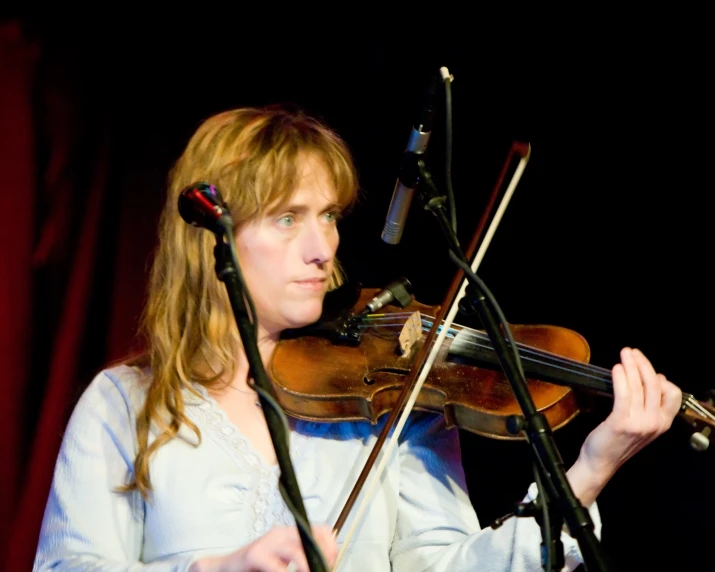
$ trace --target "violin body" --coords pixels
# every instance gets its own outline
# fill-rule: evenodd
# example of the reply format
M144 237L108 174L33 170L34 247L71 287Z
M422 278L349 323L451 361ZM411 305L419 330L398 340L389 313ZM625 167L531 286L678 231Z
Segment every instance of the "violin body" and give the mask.
M414 301L404 309L388 306L382 309L386 318L364 327L359 346L338 345L323 336L308 335L282 339L275 349L269 372L279 402L287 414L304 420L325 421L367 420L375 424L382 415L391 411L412 368L412 362L425 338L424 333L407 353L400 355L398 339L400 324L406 322L405 313L419 311L421 315L435 316L439 308ZM451 338L446 337L419 393L414 408L444 415L448 428L455 426L489 438L515 440L524 438L523 434L513 435L506 426L509 416L522 414L508 381L497 364L490 368L480 367L450 357ZM587 363L590 358L590 347L580 334L563 327L542 325L511 325L511 330L516 342L577 362ZM547 419L552 429L559 429L580 413L576 395L571 387L527 378L529 389L536 407ZM378 289L363 289L355 308L362 308L376 293ZM459 331L460 326L453 326L452 330ZM384 326L386 321L395 326Z

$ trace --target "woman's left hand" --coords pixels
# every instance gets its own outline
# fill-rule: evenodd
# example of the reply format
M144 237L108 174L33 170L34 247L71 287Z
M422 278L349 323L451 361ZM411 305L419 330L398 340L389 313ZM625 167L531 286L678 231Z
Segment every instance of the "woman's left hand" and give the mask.
M621 363L614 366L612 372L614 395L614 403L612 413L589 434L583 445L577 462L569 471L569 479L576 494L584 505L588 506L622 464L649 443L669 429L682 404L682 394L680 389L665 378L663 374L656 373L650 362L639 349L624 348L621 352Z

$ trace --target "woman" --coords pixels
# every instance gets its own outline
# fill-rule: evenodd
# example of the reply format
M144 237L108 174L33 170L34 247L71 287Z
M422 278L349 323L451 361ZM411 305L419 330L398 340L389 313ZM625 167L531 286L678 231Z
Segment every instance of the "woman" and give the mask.
M35 571L56 567L122 570L308 570L300 539L278 491L276 459L264 417L248 379L248 365L223 284L215 278L214 234L187 225L178 215L177 198L183 187L202 180L218 186L232 213L239 264L255 306L260 355L267 364L282 330L307 325L319 319L325 293L341 281L335 257L338 244L337 218L356 196L357 180L347 146L329 129L303 114L276 108L234 110L211 117L197 130L172 172L144 318L149 344L149 362L120 365L100 373L85 391L70 420L59 455L36 556ZM438 415L414 414L405 428L376 493L341 562L339 570L540 570L540 529L532 518L511 519L498 529L481 530L467 494L456 431L447 431ZM669 427L682 400L680 391L655 370L638 350L624 349L613 373L615 400L612 414L589 435L568 475L573 490L600 528L595 498L622 463ZM314 423L291 420L291 456L314 534L328 563L334 562L338 544L329 533L380 430L366 422ZM575 568L581 559L574 539L563 533L567 567Z

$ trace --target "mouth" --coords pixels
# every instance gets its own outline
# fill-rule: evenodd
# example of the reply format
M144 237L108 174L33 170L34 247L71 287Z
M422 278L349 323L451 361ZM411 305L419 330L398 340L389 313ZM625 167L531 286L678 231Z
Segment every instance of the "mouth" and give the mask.
M300 288L310 291L320 291L324 290L327 280L326 278L312 278L308 279L300 280L295 280L293 283Z

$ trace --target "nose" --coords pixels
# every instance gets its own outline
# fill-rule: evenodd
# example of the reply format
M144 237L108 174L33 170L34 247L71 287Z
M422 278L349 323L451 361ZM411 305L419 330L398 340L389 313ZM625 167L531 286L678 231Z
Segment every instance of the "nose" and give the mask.
M304 227L303 254L304 261L308 264L314 263L321 265L326 263L333 259L335 255L338 243L338 238L337 231L334 226L327 226L323 225L316 221Z

